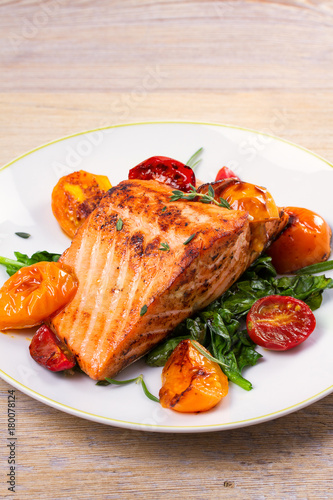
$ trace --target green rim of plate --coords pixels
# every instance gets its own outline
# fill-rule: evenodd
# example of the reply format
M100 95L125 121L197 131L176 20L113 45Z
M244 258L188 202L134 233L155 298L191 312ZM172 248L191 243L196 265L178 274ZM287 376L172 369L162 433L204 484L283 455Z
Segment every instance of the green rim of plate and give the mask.
M297 148L317 158L333 168L333 164L321 156L304 147L290 141L268 133L249 128L239 127L239 126L209 122L181 121L174 121L159 121L137 122L124 124L112 125L79 132L77 133L62 137L39 146L23 154L6 164L0 167L0 172L22 159L33 153L49 146L66 140L75 137L99 131L118 128L137 126L170 124L181 125L194 125L209 126L234 129L253 133L272 138L281 142Z

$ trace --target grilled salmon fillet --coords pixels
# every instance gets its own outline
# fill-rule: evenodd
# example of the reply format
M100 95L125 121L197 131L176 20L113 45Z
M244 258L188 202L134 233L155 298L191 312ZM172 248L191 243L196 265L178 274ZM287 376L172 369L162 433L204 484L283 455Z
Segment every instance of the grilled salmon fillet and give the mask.
M73 268L79 281L79 287L73 301L51 320L50 325L56 334L75 355L81 368L93 379L100 380L114 375L147 352L169 334L176 325L194 312L203 308L229 288L250 263L249 250L251 243L251 231L247 212L226 209L211 205L182 200L170 203L171 188L155 181L127 180L109 190L97 208L93 211L75 236L70 247L63 254L60 261Z

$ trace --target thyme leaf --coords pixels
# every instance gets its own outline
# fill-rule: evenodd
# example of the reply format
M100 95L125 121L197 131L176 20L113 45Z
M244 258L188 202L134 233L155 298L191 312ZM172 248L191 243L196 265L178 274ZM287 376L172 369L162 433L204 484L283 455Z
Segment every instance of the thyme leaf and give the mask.
M185 245L186 245L192 241L192 240L196 235L198 233L196 233L192 234L185 242L182 243Z
M118 221L117 222L116 227L117 231L121 231L123 227L123 222L121 218L119 217Z
M140 312L140 316L144 316L142 315L146 314L148 308L146 304L141 308Z
M23 232L16 232L15 234L20 237L24 239L28 239L31 235L29 233Z

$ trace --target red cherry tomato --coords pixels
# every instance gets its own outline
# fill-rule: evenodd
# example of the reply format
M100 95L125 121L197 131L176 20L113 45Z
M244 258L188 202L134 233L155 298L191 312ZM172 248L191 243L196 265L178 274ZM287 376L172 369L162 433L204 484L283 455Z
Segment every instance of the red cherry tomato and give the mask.
M258 300L252 307L248 313L246 323L249 336L256 344L271 350L284 351L296 346L305 340L313 331L316 325L316 320L309 306L302 301L292 297L286 296L271 295Z
M272 258L272 262L279 274L291 273L301 268L327 260L331 251L330 245L332 233L330 228L325 220L313 211L307 209L296 207L287 207L283 209L289 216L289 222L286 228L276 240L272 244L267 252Z
M60 342L48 326L42 325L35 334L29 346L30 353L33 359L39 364L54 372L66 370L74 367L76 363L74 355L69 351L65 345Z
M190 192L190 185L196 186L195 174L191 168L173 159L161 156L155 156L157 157L152 157L144 161L129 171L129 179L136 179L149 180L153 179L166 184L176 189L186 192Z
M216 181L222 180L230 178L236 178L237 180L241 180L240 179L232 170L225 166L221 168L218 173L215 180Z

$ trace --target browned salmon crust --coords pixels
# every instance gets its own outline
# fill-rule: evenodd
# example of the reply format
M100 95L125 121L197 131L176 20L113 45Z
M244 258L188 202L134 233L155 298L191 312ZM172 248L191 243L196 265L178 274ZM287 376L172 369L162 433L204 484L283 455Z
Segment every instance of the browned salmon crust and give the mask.
M72 267L79 280L78 290L72 302L50 321L51 326L59 338L64 341L76 356L80 366L91 378L99 380L112 376L147 352L164 338L180 322L218 297L235 281L248 265L248 251L250 243L250 231L247 213L189 201L170 202L171 188L154 181L128 180L111 189L77 233L70 247L61 257L61 262ZM161 243L167 243L170 250L162 250ZM117 223L121 219L123 223L121 230L117 230ZM185 244L192 234L194 239Z

